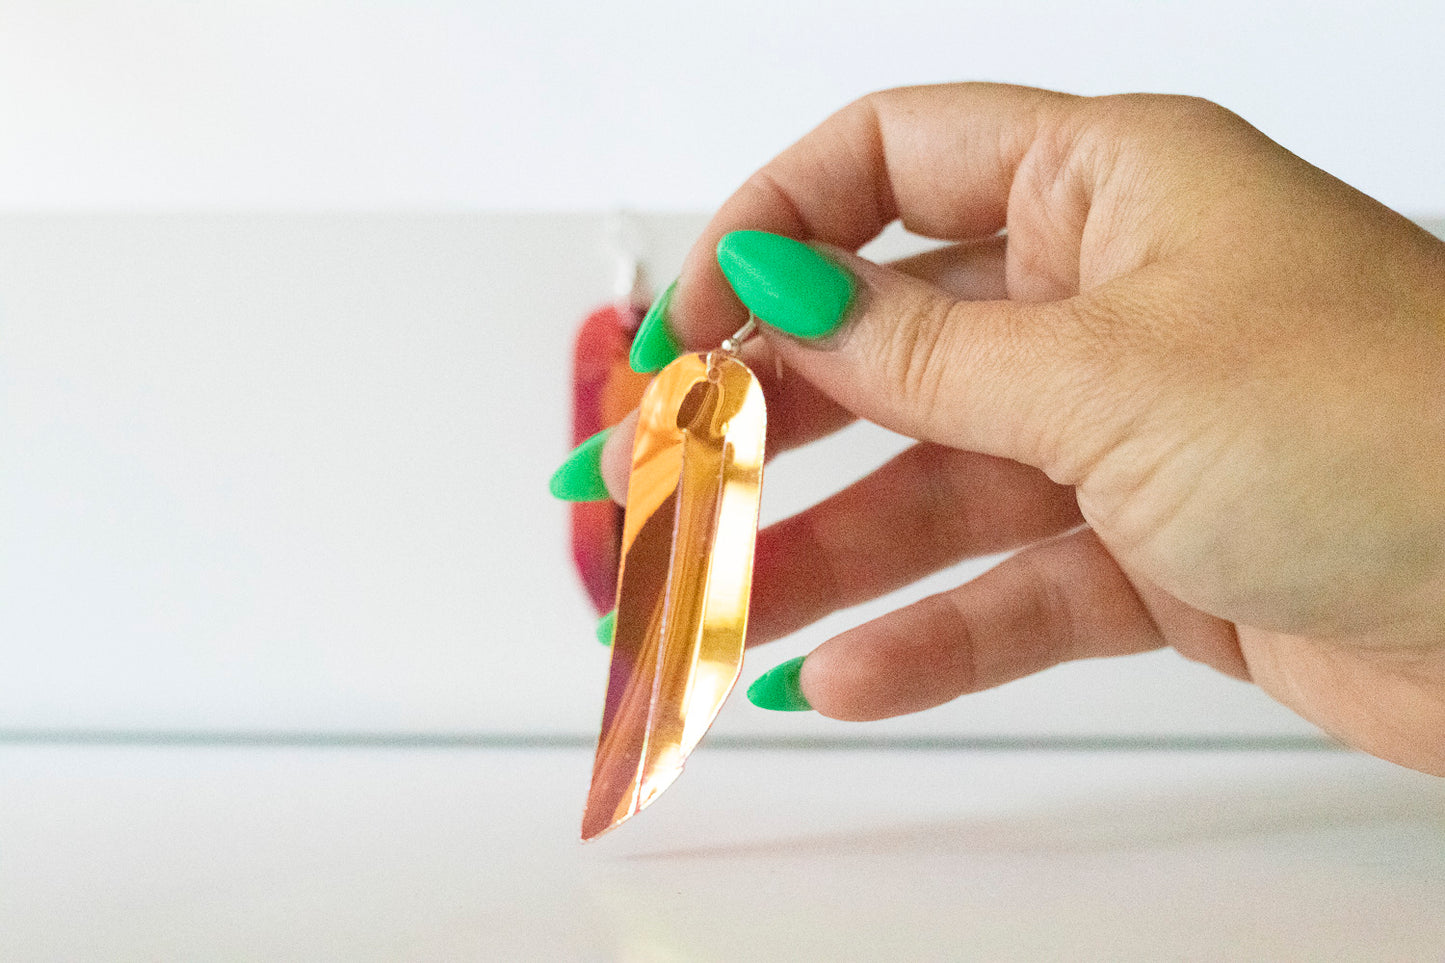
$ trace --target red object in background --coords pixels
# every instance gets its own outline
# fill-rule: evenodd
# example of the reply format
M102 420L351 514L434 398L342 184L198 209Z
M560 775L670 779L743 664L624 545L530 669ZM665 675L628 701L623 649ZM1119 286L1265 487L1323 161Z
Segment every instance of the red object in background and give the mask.
M576 337L573 360L573 445L616 423L637 407L652 376L632 372L628 360L632 339L644 313L641 307L613 304L594 310L584 321ZM608 612L614 606L624 508L610 501L573 503L571 530L572 552L575 565L598 614Z

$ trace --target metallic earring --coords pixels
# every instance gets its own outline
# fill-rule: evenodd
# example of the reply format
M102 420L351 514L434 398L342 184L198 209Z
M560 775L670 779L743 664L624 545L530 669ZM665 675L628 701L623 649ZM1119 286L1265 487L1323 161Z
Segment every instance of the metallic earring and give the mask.
M750 595L766 436L766 405L759 381L738 356L743 342L757 330L751 316L747 325L709 353L683 355L660 372L642 397L622 533L615 630L606 702L581 834L586 841L620 824L655 800L675 779L735 685L741 670Z

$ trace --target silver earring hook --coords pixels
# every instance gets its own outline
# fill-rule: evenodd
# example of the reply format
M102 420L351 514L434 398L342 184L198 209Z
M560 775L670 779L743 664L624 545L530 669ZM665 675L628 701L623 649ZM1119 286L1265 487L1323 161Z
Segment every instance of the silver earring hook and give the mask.
M632 310L645 308L651 300L645 269L640 254L641 244L641 229L635 217L627 210L617 210L612 213L607 222L607 241L614 260L613 298L619 311L625 313Z
M745 325L721 343L721 348L724 352L735 354L740 350L743 344L757 334L758 330L757 320L750 310L748 320Z

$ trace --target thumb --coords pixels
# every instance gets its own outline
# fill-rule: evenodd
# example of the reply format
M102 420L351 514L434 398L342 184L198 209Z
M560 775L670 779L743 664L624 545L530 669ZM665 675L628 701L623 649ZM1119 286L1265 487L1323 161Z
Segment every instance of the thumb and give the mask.
M1058 481L1071 484L1112 436L1104 393L1094 389L1105 380L1107 359L1099 348L1098 317L1090 323L1078 299L1037 302L959 300L932 284L838 249L757 231L737 231L723 237L717 247L718 263L736 295L760 321L789 368L857 415L913 438L1012 459L1042 468Z

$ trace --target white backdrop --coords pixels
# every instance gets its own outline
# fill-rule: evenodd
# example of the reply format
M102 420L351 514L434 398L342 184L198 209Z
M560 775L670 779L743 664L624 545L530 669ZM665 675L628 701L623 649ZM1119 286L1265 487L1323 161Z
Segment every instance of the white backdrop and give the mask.
M1234 108L1304 156L1412 215L1445 212L1445 83L1438 4L895 3L795 7L748 1L695 13L675 4L254 3L250 4L0 2L0 209L0 254L0 727L245 728L588 733L596 721L606 656L590 639L591 617L566 565L563 511L545 496L545 477L565 451L568 341L581 313L607 296L611 266L597 212L624 205L695 213L644 217L653 276L669 277L704 215L753 169L830 111L870 88L976 77L1093 92L1145 89L1206 94ZM1166 654L1072 666L879 729L892 732L1269 734L1310 730L1250 689ZM889 438L861 433L780 461L769 477L766 512L794 510L889 451ZM735 699L718 725L723 732L836 732L826 719L768 716ZM867 614L852 611L750 658L743 681Z
M0 718L0 731L32 728L543 733L587 735L597 723L608 657L592 636L595 621L568 559L565 507L548 496L545 482L569 446L569 364L572 333L584 313L610 297L605 216L572 214L46 215L0 216ZM1264 735L1310 732L1309 727L1250 687L1167 653L1071 664L916 716L862 727L730 701L716 730L731 734ZM764 521L790 515L898 450L894 435L859 426L769 464L763 499ZM979 571L967 564L880 602L847 611L748 656L743 680L886 608ZM643 217L638 224L655 274L670 277L704 218ZM907 248L895 235L872 249L880 258Z
M1188 3L1140 0L907 0L817 3L743 0L711 5L633 0L510 3L499 0L266 0L226 4L147 0L0 0L0 206L87 208L97 207L598 209L616 206L690 211L711 209L753 169L835 109L871 88L981 78L1093 93L1145 90L1203 95L1230 106L1299 154L1408 214L1445 214L1444 6L1436 0L1216 0Z

